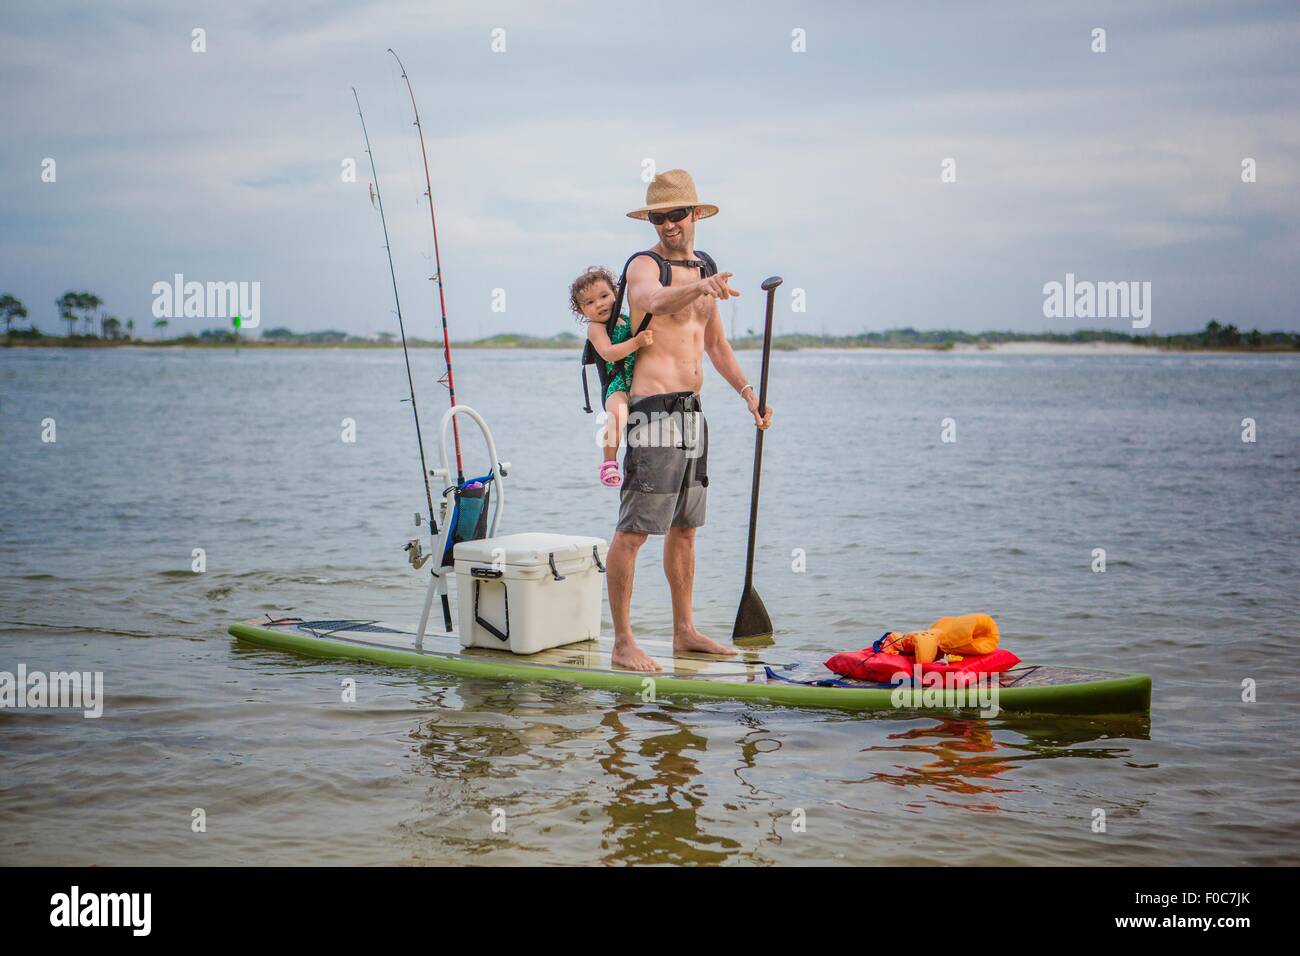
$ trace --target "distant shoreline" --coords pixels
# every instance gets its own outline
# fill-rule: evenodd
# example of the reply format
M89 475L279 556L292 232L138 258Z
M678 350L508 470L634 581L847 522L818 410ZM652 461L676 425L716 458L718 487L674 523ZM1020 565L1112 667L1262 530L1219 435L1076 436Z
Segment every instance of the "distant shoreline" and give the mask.
M1200 352L1265 354L1294 353L1300 350L1300 335L1291 342L1266 342L1259 344L1208 344L1163 339L1115 341L1063 341L1057 337L1026 335L1007 340L1004 333L996 333L997 339L986 341L956 341L949 339L937 341L863 341L858 337L823 337L805 334L773 337L774 350L901 351L979 353L1022 355L1047 354L1082 354L1101 355L1146 354L1153 352ZM402 343L358 338L273 340L236 338L228 333L222 337L203 338L188 336L167 340L124 338L108 340L91 336L5 336L0 342L6 348L159 348L300 350L305 349L398 349ZM453 349L579 350L582 340L572 335L542 338L528 336L500 335L485 339L452 342ZM761 338L746 337L731 341L738 352L762 348ZM443 343L425 340L407 340L412 349L441 349Z

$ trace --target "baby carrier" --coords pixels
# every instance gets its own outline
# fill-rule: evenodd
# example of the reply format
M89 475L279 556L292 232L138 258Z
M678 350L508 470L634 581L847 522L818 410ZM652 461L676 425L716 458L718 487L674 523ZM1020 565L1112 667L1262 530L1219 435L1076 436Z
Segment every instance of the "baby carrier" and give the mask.
M716 262L706 253L697 249L694 254L699 258L692 260L669 260L650 250L634 253L625 263L618 282L615 301L606 325L607 331L612 335L614 327L622 310L625 292L628 266L639 256L649 256L659 265L661 286L670 286L673 265L700 269L702 279L717 274ZM586 367L591 364L596 367L600 383L600 394L603 408L605 400L605 395L611 376L606 367L606 363L588 339L582 351L580 372L584 396L584 408L587 413L593 412L590 400ZM644 331L654 316L647 312L634 334ZM617 364L622 372L626 368L626 357Z

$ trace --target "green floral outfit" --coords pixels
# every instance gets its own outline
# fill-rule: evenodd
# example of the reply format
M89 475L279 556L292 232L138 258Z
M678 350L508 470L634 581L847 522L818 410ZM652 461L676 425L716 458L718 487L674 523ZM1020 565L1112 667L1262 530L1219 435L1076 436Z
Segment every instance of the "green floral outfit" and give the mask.
M635 351L628 354L623 362L606 362L605 366L610 379L604 396L607 400L617 392L630 392L636 355ZM619 322L615 324L610 334L611 343L616 345L625 342L632 337L630 316L622 315Z

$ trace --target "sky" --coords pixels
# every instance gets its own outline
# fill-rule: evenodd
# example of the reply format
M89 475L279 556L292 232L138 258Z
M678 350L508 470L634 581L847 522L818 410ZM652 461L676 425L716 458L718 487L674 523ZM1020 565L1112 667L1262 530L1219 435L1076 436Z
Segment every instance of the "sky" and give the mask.
M67 289L95 291L110 313L151 335L157 281L259 283L261 328L336 329L363 336L396 329L391 286L352 87L357 88L373 144L408 334L433 338L439 327L419 143L391 45L405 61L425 125L452 338L578 331L567 305L568 283L589 264L618 267L631 252L654 244L653 229L624 215L643 203L646 169L687 168L719 215L699 224L696 243L733 274L740 298L721 305L724 323L742 333L761 324L763 278L781 274L776 331L850 334L891 328L1062 331L1085 327L1132 331L1129 317L1045 317L1044 284L1067 281L1150 283L1151 334L1198 330L1212 317L1248 329L1300 329L1300 6L1288 3L1185 2L800 3L712 2L681 7L607 2L42 3L0 8L0 292L18 296L44 331L61 330L54 301ZM224 318L176 316L168 334L229 325ZM1242 182L1245 160L1254 160L1255 182Z

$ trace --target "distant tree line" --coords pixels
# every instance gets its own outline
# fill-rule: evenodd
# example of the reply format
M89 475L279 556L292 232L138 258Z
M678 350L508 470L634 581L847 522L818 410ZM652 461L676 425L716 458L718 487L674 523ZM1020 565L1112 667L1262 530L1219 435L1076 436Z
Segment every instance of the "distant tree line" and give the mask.
M363 337L352 336L340 331L332 330L304 333L296 333L284 327L276 327L263 332L261 336L262 341L283 342L324 343L337 343L349 341L365 341Z
M69 325L66 339L89 341L132 341L135 329L134 319L122 320L103 309L104 301L95 294L87 291L67 291L54 302L59 319ZM29 318L29 311L18 298L8 293L0 295L0 319L4 320L6 337L32 339L48 338L36 327L34 318L28 328L14 329L14 322ZM158 319L153 324L155 329L165 331L168 325L167 319Z
M1269 350L1300 349L1300 333L1241 331L1236 325L1211 319L1202 331L1167 335L1135 335L1111 330L1085 330L1057 333L998 331L973 333L956 330L919 330L909 327L849 335L831 336L794 332L773 337L774 346L785 349L816 347L900 347L915 346L949 348L957 344L993 344L1019 342L1080 343L1124 343L1176 349L1248 349ZM82 344L134 341L135 323L131 318L123 322L103 309L103 300L89 291L67 291L55 303L59 319L68 325L67 337L46 337L33 323L27 328L14 328L15 323L29 319L28 308L16 297L7 293L0 295L0 317L4 322L6 339L51 339L53 343ZM298 333L281 326L263 331L259 340L268 344L375 344L375 340L334 330ZM547 337L507 333L458 344L466 346L508 348L541 348L574 347L581 339L569 331ZM232 344L242 341L236 332L219 328L190 333L168 341L172 344ZM744 348L762 340L753 331L734 340ZM170 322L162 317L153 322L154 331L164 339ZM396 337L391 331L377 334L379 344L392 344ZM410 346L442 345L438 342L410 338Z
M1223 325L1213 318L1201 332L1182 333L1167 335L1137 335L1108 330L1082 330L1061 333L994 331L973 333L956 330L918 330L909 327L844 336L829 336L804 333L793 333L774 336L774 344L786 348L832 346L893 347L920 346L944 347L959 344L994 344L1018 342L1080 343L1129 343L1146 346L1181 349L1300 349L1300 334L1280 331L1264 333L1256 329L1244 334L1233 324ZM737 340L740 344L762 340L752 333Z

